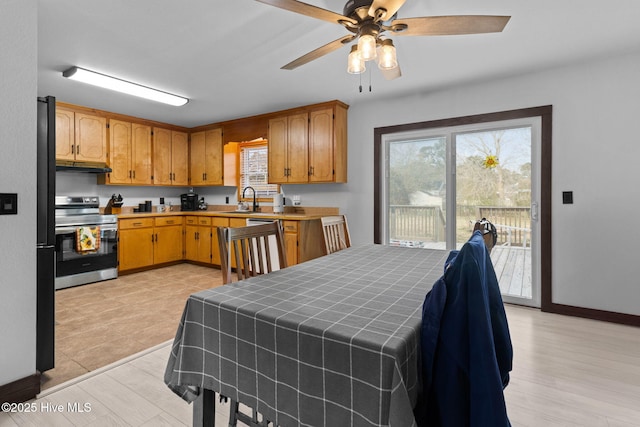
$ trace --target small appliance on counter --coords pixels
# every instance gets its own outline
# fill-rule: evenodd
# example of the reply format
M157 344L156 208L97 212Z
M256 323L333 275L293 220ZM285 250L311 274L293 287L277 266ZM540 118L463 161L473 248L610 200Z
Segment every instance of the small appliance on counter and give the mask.
M283 194L279 193L273 196L273 212L276 213L283 213L284 211L284 198Z
M181 203L181 211L198 211L198 194L191 192L180 195Z
M199 199L198 205L198 209L201 210L207 210L208 208L208 206L204 199L204 197L203 197Z

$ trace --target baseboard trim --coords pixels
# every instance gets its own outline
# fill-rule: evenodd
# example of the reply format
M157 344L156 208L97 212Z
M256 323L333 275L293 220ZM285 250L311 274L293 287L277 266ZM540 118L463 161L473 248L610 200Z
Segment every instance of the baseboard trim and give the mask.
M559 314L572 316L621 324L640 327L640 316L623 313L613 312L595 309L574 306L554 303L552 303L542 308L542 311Z
M40 373L35 374L4 385L0 386L0 402L18 403L27 401L36 397L37 394L40 393Z

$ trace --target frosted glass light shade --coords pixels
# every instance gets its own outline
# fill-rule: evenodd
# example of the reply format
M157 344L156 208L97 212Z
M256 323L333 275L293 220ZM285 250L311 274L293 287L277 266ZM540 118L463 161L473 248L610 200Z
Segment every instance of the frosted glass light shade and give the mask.
M390 70L396 68L398 65L396 54L396 50L391 39L384 39L379 49L378 60L378 67L382 70Z
M358 43L358 51L363 61L367 61L375 59L377 55L376 48L376 40L374 36L367 34L360 36Z
M351 74L359 74L363 73L366 69L364 61L359 54L357 45L353 45L351 48L351 52L348 56L348 66L347 71Z

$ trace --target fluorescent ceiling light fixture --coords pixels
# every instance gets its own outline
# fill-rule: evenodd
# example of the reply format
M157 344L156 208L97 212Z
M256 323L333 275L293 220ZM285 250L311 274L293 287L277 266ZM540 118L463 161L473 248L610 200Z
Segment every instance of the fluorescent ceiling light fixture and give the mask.
M189 99L127 81L85 69L78 67L73 67L63 72L64 77L101 87L120 92L175 106L181 106L187 103Z

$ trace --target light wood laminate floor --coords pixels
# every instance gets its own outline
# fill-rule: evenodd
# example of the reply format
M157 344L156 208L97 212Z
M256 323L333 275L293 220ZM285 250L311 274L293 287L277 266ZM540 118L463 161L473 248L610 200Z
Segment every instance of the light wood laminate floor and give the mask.
M174 338L188 296L194 292L222 285L221 270L184 263L168 267L122 276L115 279L56 291L55 364L55 368L44 373L41 379L41 385L44 390Z
M619 427L640 426L640 332L638 328L545 313L530 308L507 306L507 313L514 349L513 369L510 383L504 392L512 426L570 426ZM163 383L163 376L170 349L170 341L149 352L87 375L76 383L67 383L52 388L33 401L38 409L35 413L7 414L0 413L0 426L121 426L174 426L191 425L191 407L170 391ZM226 407L218 406L216 427L226 426ZM80 405L90 404L91 412L71 413L66 408L76 403ZM63 404L64 413L46 413L42 409Z

